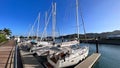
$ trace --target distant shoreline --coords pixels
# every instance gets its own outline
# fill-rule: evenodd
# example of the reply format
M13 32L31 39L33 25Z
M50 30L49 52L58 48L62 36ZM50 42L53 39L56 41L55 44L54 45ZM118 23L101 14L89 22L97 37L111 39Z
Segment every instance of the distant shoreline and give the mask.
M99 41L98 39L98 44L107 44L116 45L120 45L120 39L100 39ZM84 40L80 40L81 43L89 43L96 44L96 40L86 40L88 41Z

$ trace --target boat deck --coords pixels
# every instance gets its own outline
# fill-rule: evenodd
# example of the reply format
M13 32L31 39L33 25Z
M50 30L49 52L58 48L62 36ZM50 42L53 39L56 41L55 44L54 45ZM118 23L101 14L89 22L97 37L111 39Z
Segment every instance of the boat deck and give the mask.
M74 67L77 68L91 68L98 59L99 58L101 54L97 53L93 53L92 55L87 58L79 64L76 66Z
M54 68L49 62L45 62L44 65L46 68Z

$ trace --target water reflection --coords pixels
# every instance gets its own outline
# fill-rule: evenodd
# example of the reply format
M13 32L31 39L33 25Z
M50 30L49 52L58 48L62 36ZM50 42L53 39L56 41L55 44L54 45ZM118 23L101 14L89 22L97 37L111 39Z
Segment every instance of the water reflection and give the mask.
M99 51L101 54L101 56L97 63L92 67L94 68L120 68L120 45L113 45L103 44L99 44ZM88 45L89 45L90 49L90 51L89 55L93 53L94 52L96 52L96 49L95 44L86 44ZM84 46L85 44L81 44L81 46Z

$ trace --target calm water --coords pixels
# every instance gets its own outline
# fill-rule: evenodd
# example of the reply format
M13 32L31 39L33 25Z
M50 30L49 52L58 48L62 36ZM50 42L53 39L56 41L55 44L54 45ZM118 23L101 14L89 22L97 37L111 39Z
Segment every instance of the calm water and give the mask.
M99 51L101 54L101 56L97 62L93 67L94 68L120 68L120 45L111 45L103 44L99 44ZM86 44L85 45L88 45L90 48L90 53L88 54L91 54L96 51L96 49L95 44ZM80 44L83 46L84 44Z
M100 58L99 59L93 67L94 68L120 68L120 45L113 45L103 44L99 44L99 51L101 54ZM95 44L85 44L81 43L80 46L82 46L86 45L90 47L89 49L90 49L89 55L90 55L94 52L96 51L96 47ZM56 40L60 42L62 41L58 40ZM69 67L72 68L74 67Z

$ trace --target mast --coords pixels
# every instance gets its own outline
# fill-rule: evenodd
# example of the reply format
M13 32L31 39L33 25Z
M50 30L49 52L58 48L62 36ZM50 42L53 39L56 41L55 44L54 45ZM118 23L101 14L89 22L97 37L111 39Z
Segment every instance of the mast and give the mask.
M47 18L48 14L47 16L47 10L45 13L45 26L47 26ZM45 37L47 37L47 29L45 32Z
M37 17L34 22L30 31L28 34L28 39L30 35L33 30L38 19L38 17Z
M29 29L27 35L28 33L27 38L28 40L30 35L30 30ZM29 23L29 28L31 26Z
M78 11L78 0L76 0L76 18L77 30L77 39L79 42L79 24Z
M47 13L48 16L45 27L42 34L41 39L42 41L43 35L44 35L48 25L50 19L52 14L52 13L51 11L49 16Z
M39 28L40 16L40 12L38 15L38 21L37 32L37 36L36 40L38 40L39 32Z
M52 33L53 37L52 35L53 39L53 42L55 42L55 31L56 19L56 3L52 3Z

